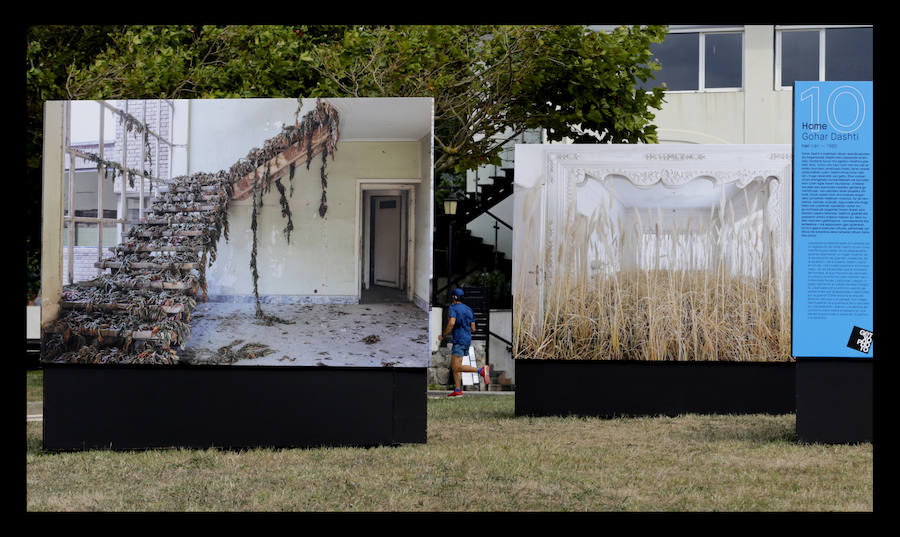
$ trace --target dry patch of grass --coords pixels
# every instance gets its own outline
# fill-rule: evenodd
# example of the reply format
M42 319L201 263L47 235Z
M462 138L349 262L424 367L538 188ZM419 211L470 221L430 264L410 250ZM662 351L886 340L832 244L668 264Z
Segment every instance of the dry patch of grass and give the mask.
M27 424L27 510L32 511L871 511L873 507L872 444L828 446L796 444L793 416L697 416L608 419L567 417L537 418L514 416L514 398L509 396L482 396L459 400L429 399L428 404L428 443L374 448L258 449L238 451L177 449L128 452L97 451L50 454L41 450L40 423Z

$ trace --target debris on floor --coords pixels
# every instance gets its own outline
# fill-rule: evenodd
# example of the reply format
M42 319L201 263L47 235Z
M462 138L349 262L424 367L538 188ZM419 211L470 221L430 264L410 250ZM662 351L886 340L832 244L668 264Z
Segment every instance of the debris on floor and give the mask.
M232 348L243 343L243 340L238 339L229 344L218 349L218 356L217 363L223 363L230 364L242 359L253 359L265 356L276 351L261 343L247 343L238 349Z
M394 304L268 304L267 311L282 318L296 320L296 324L268 326L256 324L253 303L223 302L213 300L198 305L194 313L204 315L191 326L191 338L180 353L181 359L197 365L217 363L221 360L219 349L238 339L265 343L274 352L267 356L237 360L232 366L316 366L319 362L335 367L427 367L431 360L430 341L419 335L428 333L428 313L412 303ZM380 321L375 321L364 313L376 316ZM389 329L384 328L390 323L396 326ZM232 350L238 350L240 346L231 345ZM389 349L389 355L379 349ZM386 366L385 360L394 364Z

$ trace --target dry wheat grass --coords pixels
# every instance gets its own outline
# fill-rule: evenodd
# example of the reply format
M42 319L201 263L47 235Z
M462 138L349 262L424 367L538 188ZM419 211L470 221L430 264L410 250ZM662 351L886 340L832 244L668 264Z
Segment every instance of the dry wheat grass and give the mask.
M611 360L790 361L790 303L785 299L784 258L773 232L767 230L757 198L752 201L745 197L745 218L737 218L731 201L712 208L708 219L666 219L661 210L633 211L631 218L613 217L599 208L589 217L578 214L572 205L562 236L567 238L547 251L543 293L537 303L526 304L520 297L528 293L518 291L514 322L514 355L538 359ZM525 274L520 272L518 281L523 283Z

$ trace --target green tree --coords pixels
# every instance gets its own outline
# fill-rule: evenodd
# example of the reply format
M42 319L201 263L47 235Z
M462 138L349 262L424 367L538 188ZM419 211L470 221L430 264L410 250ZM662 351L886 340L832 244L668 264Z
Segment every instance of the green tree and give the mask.
M663 89L636 90L635 84L650 79L659 66L651 61L650 44L664 40L666 30L663 26L620 27L611 32L594 32L582 26L380 26L348 29L342 40L325 43L313 50L311 62L324 80L314 90L317 96L342 95L358 97L393 96L429 96L435 98L435 177L447 173L458 174L486 163L499 164L499 153L504 144L528 129L545 128L551 140L571 139L581 143L611 142L616 143L656 142L653 109L658 109L663 101Z
M345 28L338 26L251 26L129 26L112 35L108 47L90 63L76 66L70 72L66 89L70 98L76 99L297 97L307 94L320 75L304 60L311 58L311 50L321 43L341 38Z

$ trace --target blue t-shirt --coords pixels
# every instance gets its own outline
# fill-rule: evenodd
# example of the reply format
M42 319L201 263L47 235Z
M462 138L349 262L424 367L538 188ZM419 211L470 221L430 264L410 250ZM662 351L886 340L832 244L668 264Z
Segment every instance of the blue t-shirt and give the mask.
M455 323L452 330L452 344L471 345L471 323L474 322L474 315L471 309L466 305L462 303L457 303L450 306L448 316L456 319Z

